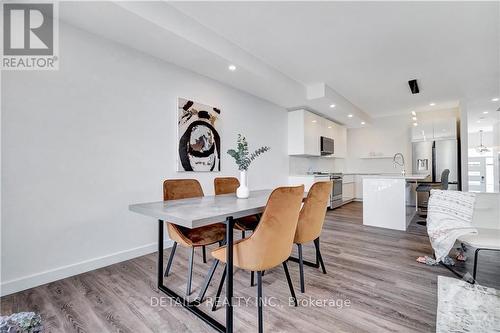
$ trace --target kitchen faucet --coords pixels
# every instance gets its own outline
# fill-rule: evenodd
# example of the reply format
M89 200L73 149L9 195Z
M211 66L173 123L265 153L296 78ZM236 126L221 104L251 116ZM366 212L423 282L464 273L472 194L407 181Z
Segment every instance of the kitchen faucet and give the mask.
M405 168L405 161L404 157L402 153L396 153L393 157L393 165L395 169L397 164L398 165L402 167L401 175L402 173L403 177L406 173ZM399 156L401 161L398 161L398 158Z

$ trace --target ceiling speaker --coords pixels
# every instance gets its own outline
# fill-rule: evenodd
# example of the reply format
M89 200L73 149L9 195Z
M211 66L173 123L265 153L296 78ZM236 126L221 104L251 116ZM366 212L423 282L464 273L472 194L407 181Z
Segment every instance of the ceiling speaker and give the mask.
M413 94L417 94L419 93L419 89L416 78L412 80L408 81L409 86L412 93Z

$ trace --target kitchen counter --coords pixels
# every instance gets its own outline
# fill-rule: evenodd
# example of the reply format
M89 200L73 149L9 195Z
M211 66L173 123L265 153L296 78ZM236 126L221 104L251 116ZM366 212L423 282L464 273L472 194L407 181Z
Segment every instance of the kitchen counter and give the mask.
M365 178L369 178L390 179L397 179L412 180L416 180L416 181L420 180L424 180L430 175L426 174L408 174L404 175L400 174L376 174L372 175L366 175Z
M428 175L423 175L409 174L405 175L397 174L390 174L388 175L367 175L363 177L363 224L366 225L405 231L414 216L416 212L416 194L415 190L416 186L412 181L417 182L426 179Z

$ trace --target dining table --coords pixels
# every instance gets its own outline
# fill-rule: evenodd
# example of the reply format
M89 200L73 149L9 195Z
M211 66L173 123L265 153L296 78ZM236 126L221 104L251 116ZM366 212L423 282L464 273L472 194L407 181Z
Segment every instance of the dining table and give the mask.
M174 200L132 204L128 206L130 211L158 219L158 248L157 271L157 288L162 292L203 321L219 332L233 332L233 232L234 220L243 217L261 214L264 210L272 190L251 191L249 197L245 199L238 199L235 194L216 195ZM192 229L222 222L226 224L226 234L225 241L227 246L226 257L227 268L226 281L226 299L225 303L226 316L224 325L203 311L199 307L199 300L189 301L167 286L164 282L163 270L164 266L164 226L165 222Z

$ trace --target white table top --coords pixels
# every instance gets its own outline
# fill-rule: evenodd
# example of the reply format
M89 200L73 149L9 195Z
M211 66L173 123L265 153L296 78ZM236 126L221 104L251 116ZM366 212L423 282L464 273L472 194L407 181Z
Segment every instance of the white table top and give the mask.
M235 194L231 194L174 200L135 204L129 205L129 210L138 213L160 219L178 225L190 228L195 228L220 222L224 222L229 215L235 219L256 214L263 212L270 194L273 190L261 190L259 191L251 191L249 199L238 199Z
M408 174L404 175L400 174L384 174L380 175L368 175L364 176L365 180L366 178L387 179L396 179L415 180L424 180L430 175L426 174Z

